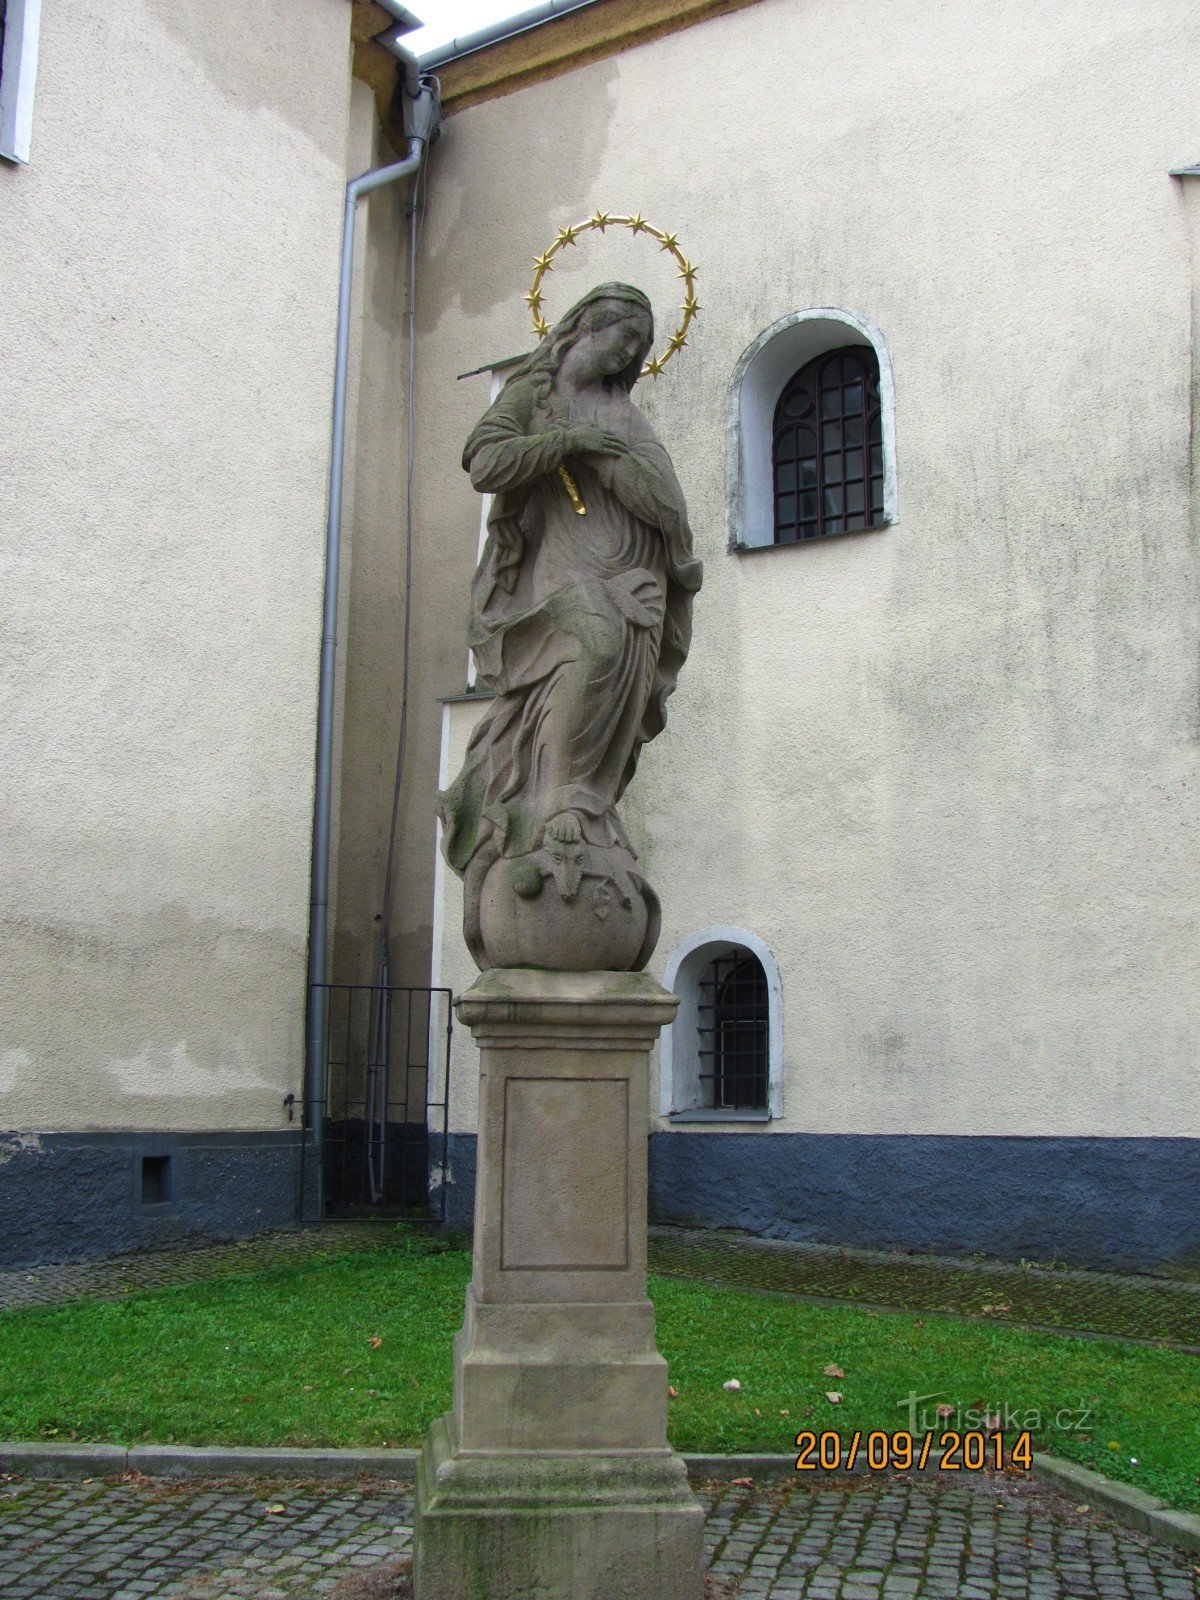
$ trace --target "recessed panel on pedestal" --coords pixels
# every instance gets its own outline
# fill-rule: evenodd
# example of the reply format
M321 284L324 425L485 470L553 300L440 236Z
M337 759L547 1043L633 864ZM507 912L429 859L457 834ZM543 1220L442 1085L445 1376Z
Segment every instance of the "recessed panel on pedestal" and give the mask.
M629 1264L628 1215L629 1094L626 1079L566 1079L559 1077L510 1077L505 1083L501 1244L501 1267L506 1270L626 1270Z

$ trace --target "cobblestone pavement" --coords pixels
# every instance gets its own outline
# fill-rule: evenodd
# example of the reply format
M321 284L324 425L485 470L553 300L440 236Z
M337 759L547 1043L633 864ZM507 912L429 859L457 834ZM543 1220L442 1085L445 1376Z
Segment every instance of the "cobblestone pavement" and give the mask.
M0 1272L0 1311L55 1304L79 1298L118 1300L132 1292L193 1283L223 1276L237 1275L308 1260L318 1256L386 1248L396 1243L395 1228L384 1223L348 1223L261 1235L249 1240L110 1257L91 1261L50 1265Z
M1200 1284L1153 1277L1031 1267L940 1257L919 1257L761 1239L704 1230L657 1227L650 1232L650 1267L661 1274L813 1299L975 1316L981 1320L1150 1341L1200 1355Z
M709 1484L699 1491L707 1513L707 1543L712 1575L748 1600L921 1600L927 1596L964 1600L1199 1600L1200 1562L1173 1548L1159 1545L1026 1480L1011 1477L945 1481L908 1476L749 1486ZM300 1600L328 1595L351 1573L395 1560L410 1544L411 1486L397 1484L166 1483L135 1479L72 1483L0 1479L0 1596L7 1600Z

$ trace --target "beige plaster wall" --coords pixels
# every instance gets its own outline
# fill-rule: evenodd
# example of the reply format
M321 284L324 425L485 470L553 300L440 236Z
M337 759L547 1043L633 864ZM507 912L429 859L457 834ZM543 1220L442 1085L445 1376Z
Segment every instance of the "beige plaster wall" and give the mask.
M419 481L425 574L462 630L479 510L456 458L486 399L485 379L455 383L454 374L526 347L529 261L559 227L596 209L635 210L675 230L698 268L702 313L690 347L640 399L675 457L707 571L688 662L665 735L647 750L623 811L665 907L656 973L681 939L710 924L742 925L765 939L782 969L786 1128L814 1131L1197 1136L1196 528L1190 402L1194 381L1195 203L1166 172L1200 153L1200 23L1184 0L1043 0L950 7L938 0L762 0L761 4L455 116L436 155L422 258ZM873 534L740 557L726 552L724 410L737 357L760 331L792 310L844 306L880 326L891 348L897 391L899 522ZM592 281L629 273L669 315L675 290L647 245L591 238L547 286L551 318ZM467 979L453 891L446 898L440 973L457 984ZM461 750L468 713L455 711L450 739ZM469 1083L454 1120L471 1127Z
M6 655L0 716L4 800L0 810L0 1126L11 1128L268 1128L287 1125L282 1096L300 1088L309 851L331 381L349 86L349 10L345 0L79 0L44 7L31 164L0 169L0 413L5 418L0 490L5 572L0 587Z

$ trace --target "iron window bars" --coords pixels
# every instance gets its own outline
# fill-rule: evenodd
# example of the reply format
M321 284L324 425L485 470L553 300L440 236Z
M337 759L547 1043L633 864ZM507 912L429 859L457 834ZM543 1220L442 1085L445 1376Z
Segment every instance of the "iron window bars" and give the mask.
M762 965L754 955L742 950L713 958L699 983L700 1061L711 1065L698 1075L707 1088L710 1109L766 1110L768 1103L769 1055L768 1044L768 987Z
M846 346L812 359L790 379L776 406L773 430L774 542L787 543L859 531L878 525L883 517L883 457L878 365L873 350L860 346Z

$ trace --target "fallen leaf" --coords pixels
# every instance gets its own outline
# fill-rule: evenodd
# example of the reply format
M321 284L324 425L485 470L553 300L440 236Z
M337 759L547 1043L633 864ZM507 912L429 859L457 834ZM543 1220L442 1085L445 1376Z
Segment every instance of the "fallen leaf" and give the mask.
M761 1417L762 1413L759 1408L755 1407L754 1410L754 1416Z
M266 1505L264 1508L265 1514L274 1515L283 1513L285 1509L284 1505L280 1503Z
M313 1392L314 1385L307 1384L302 1386L304 1392L308 1392L309 1393Z
M823 1368L823 1375L834 1378L840 1379L845 1377L845 1372L839 1365L831 1363Z
M841 1403L843 1397L840 1392L832 1391L826 1392L825 1398L832 1404L837 1404Z
M790 1415L790 1411L787 1409L781 1409L779 1414L782 1416L786 1416Z
M725 1381L722 1386L725 1391L740 1391L742 1386L739 1380L734 1378Z
M944 1403L936 1406L936 1416L940 1419L944 1420L954 1416L956 1409L952 1404Z
M668 1386L668 1392L669 1398L675 1398L678 1394L678 1390L673 1386Z
M993 1305L989 1304L984 1305L980 1308L983 1313L1005 1313L1011 1311L1011 1303L1002 1303Z
M733 1485L742 1487L753 1488L754 1484L753 1478L749 1477L740 1477L730 1480Z
M379 1349L382 1345L383 1341L381 1336L372 1336L367 1341L368 1345L373 1349Z

